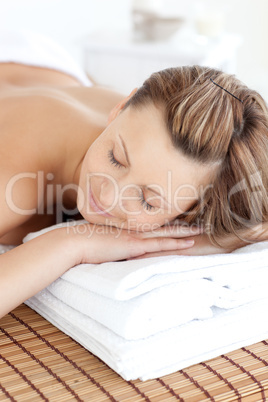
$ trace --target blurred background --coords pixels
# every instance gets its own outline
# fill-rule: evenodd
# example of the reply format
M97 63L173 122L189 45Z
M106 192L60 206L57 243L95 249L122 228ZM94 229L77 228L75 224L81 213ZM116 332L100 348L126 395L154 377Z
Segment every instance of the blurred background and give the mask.
M0 0L0 29L18 30L23 29L35 31L50 36L67 49L96 83L114 88L124 93L130 92L132 88L140 85L151 72L173 65L198 64L221 68L229 73L234 73L249 86L259 91L268 102L268 82L267 78L268 68L268 0L107 0Z

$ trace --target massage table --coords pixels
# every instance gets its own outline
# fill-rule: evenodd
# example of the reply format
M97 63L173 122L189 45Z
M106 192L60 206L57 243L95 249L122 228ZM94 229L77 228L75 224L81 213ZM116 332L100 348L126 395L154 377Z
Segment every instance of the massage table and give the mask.
M117 374L99 359L27 306L22 304L0 320L0 401L78 401L154 401L235 401L254 402L268 400L268 339L223 355L165 376L151 380L143 381L126 381Z

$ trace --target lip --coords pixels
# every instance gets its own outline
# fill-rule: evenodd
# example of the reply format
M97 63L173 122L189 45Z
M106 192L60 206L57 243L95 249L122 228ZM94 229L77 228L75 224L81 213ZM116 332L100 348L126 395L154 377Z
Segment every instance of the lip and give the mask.
M89 202L90 206L94 212L95 212L100 215L108 217L112 217L114 215L112 215L107 212L102 208L100 206L98 202L94 196L94 195L90 188L89 191Z

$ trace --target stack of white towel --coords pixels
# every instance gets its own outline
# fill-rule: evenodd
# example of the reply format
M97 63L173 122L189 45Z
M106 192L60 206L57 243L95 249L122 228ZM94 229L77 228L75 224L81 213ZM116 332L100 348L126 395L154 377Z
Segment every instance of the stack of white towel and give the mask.
M171 256L120 262L103 263L98 265L84 264L74 267L45 289L25 303L35 310L100 358L127 380L140 378L144 380L161 376L230 351L268 338L268 241L247 246L229 254L202 256ZM27 236L26 241L42 233L41 231Z

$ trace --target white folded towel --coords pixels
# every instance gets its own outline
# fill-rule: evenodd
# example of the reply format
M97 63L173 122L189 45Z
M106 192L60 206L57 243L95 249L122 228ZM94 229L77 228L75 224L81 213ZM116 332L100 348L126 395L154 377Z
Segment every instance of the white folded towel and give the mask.
M0 254L3 254L8 251L15 247L16 246L10 245L4 245L0 244Z
M90 81L82 69L68 53L68 52L53 40L48 37L36 32L25 30L16 31L0 30L0 63L4 63L11 62L33 66L48 68L60 71L72 76L80 81L83 85L88 86L92 85Z
M126 339L133 340L147 337L156 333L190 321L194 319L204 319L212 316L212 312L211 307L217 298L217 291L209 281L203 280L195 280L185 286L185 283L164 286L153 290L144 294L126 301L120 301L105 297L77 286L60 278L48 287L47 290L61 301L102 324L116 333Z
M123 377L127 379L147 379L166 374L187 366L263 339L268 336L268 322L265 318L268 310L268 241L249 245L230 254L199 256L170 256L100 264L83 264L71 269L44 290L28 300L27 304L98 356ZM54 226L25 237L25 242L53 228ZM74 224L85 223L81 221Z
M204 319L212 316L212 307L233 308L255 300L268 298L268 242L263 242L245 247L231 254L203 256L173 256L100 264L83 264L71 269L47 288L49 292L67 305L96 320L119 335L130 340L140 339L196 319ZM252 288L252 280L238 289L234 290L228 287L232 282L233 277L242 277L246 273L250 276L255 276L257 271L261 284ZM25 241L52 229L54 227L26 236Z
M56 298L45 289L25 303L43 316L53 324L100 358L126 380L134 380L138 378L145 380L169 374L173 372L242 347L258 342L268 337L268 322L267 318L268 300L253 302L247 305L228 310L213 308L213 317L205 320L195 320L140 340L130 341L119 336L101 324L67 305ZM116 311L113 316L116 321L117 318Z
M220 254L197 256L178 256L158 257L118 262L111 262L100 264L81 264L69 270L62 276L65 280L106 297L118 300L128 300L162 286L189 280L205 278L225 287L232 289L240 289L258 283L263 283L263 279L268 279L268 242L261 242L248 245L229 254ZM85 220L75 222L61 223L34 233L30 233L24 238L24 242L55 228L86 223Z

